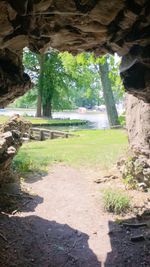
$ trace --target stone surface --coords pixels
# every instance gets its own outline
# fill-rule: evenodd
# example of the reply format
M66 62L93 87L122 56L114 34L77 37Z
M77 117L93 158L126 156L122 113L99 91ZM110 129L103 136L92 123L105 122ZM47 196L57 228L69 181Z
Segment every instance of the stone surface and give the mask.
M132 188L136 187L137 188L139 187L140 189L147 190L147 188L150 188L150 165L148 161L148 157L146 155L142 155L141 152L142 151L138 151L141 153L135 155L131 149L129 156L126 158L125 158L120 162L118 162L118 166L121 172L123 180L124 178L125 180L127 185Z
M0 99L0 107L5 106L19 96L31 87L31 83L29 77L24 72L22 64L22 49L27 45L33 52L43 52L48 46L63 51L67 50L73 53L78 53L84 51L91 51L98 55L116 52L123 57L121 69L121 75L127 91L150 103L149 85L150 77L150 48L149 44L150 30L150 17L149 12L150 8L150 4L149 0L112 0L108 1L104 0L72 0L68 1L62 0L34 0L30 1L26 0L1 0L0 3Z
M143 148L143 154L150 156L150 104L143 101L133 96L128 94L126 97L126 124L129 138L129 142L132 149L133 150L134 150L137 154L139 149Z
M123 176L123 178L128 179L135 180L141 188L146 189L144 188L150 187L150 104L144 102L131 95L126 95L126 120L130 149L128 157L121 162L120 162L119 166Z
M24 133L28 132L30 128L31 124L29 122L22 120L18 115L14 115L7 123L4 124L0 130L0 184L3 183L9 182L12 178L12 170L11 166L13 157L15 156L19 148L22 144L22 140Z

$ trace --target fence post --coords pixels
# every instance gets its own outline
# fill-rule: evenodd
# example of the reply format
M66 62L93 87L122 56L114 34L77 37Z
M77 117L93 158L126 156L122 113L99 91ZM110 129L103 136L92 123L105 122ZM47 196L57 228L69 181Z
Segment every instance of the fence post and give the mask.
M40 130L39 135L39 140L42 141L44 140L44 135L43 130Z
M53 139L53 132L51 130L49 133L49 138L52 139Z

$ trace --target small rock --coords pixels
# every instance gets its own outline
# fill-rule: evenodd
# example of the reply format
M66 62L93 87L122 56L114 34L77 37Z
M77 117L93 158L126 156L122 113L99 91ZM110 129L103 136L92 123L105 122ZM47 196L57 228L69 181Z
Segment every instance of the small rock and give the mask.
M138 235L140 236L135 236L131 237L131 241L134 242L140 242L145 240L144 236L142 235Z
M82 234L80 231L76 230L76 233L79 238Z
M8 146L7 153L9 155L17 153L16 152L16 151L15 147L11 146L9 148Z
M98 180L93 181L98 184L103 182L102 181L101 179L96 179Z
M114 232L112 230L108 232L108 235L112 235Z
M139 183L138 186L142 189L146 189L147 187L147 185L143 182L141 183Z
M93 232L94 235L97 235L97 232Z

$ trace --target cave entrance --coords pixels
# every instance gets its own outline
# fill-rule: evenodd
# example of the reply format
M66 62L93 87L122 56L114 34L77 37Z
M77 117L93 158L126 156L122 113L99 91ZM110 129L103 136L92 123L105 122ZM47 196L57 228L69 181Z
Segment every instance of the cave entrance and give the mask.
M127 123L131 154L127 167L129 172L128 178L132 178L133 171L137 179L142 179L142 186L149 182L149 150L149 118L149 83L150 79L149 42L149 16L150 2L146 0L116 0L112 1L82 0L72 0L67 2L63 0L35 0L31 1L25 0L21 1L3 0L0 4L0 23L1 29L0 38L0 108L5 107L16 98L24 94L32 85L29 75L25 73L22 61L22 49L27 46L32 51L36 53L43 53L49 46L61 51L68 51L75 54L84 51L92 51L97 55L116 52L122 57L121 74L126 90L130 95L127 101ZM37 177L35 189L36 197L28 192L22 195L20 191L13 193L2 194L2 203L10 197L11 204L18 203L16 209L5 211L3 205L0 217L0 247L0 266L82 266L89 266L93 267L102 266L140 266L138 265L149 266L149 249L148 227L149 213L140 216L142 227L137 217L121 226L105 218L101 209L100 225L98 220L99 216L99 207L94 183L89 183L90 177L95 177L86 166L85 168L86 174L83 178L72 169L66 170L64 165L60 170L54 171L55 175L45 178ZM11 163L12 158L20 144L20 138L25 126L17 115L0 133L0 174L4 177L3 169L7 170ZM40 158L43 149L39 153L40 144L38 144L30 151ZM68 155L68 160L72 160L72 151L75 151L76 143ZM105 142L107 138L107 131L105 131L105 140L101 139L103 143L101 149L105 147ZM108 238L107 223L110 228L109 234L111 241L111 247ZM111 155L111 148L107 139L108 154ZM84 141L92 142L90 138L83 136ZM92 147L96 152L98 148L93 141ZM110 188L114 183L115 177L111 177ZM122 145L122 139L116 135L116 142L120 141ZM48 188L50 179L52 183L52 188ZM139 199L144 198L138 191ZM84 148L88 149L88 143L84 144ZM43 183L44 190L38 185ZM62 187L62 194L57 192ZM60 180L63 170L63 181ZM29 163L25 162L25 169ZM71 138L66 141L71 143ZM43 164L48 159L45 157ZM135 194L133 199L138 199ZM97 168L95 175L99 173ZM76 195L76 202L73 200ZM56 140L55 145L60 140ZM77 146L81 149L81 144ZM60 166L62 161L60 157Z

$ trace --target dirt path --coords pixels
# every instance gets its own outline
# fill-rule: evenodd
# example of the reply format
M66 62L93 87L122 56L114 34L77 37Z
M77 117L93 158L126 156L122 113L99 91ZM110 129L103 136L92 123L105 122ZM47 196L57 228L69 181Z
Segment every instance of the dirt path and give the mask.
M143 250L143 245L141 242L136 246L130 242L129 235L127 230L114 223L111 216L103 212L100 188L94 181L95 175L87 170L79 170L61 165L56 165L47 176L43 177L29 179L25 186L28 186L31 196L34 192L35 196L23 203L22 207L22 212L18 212L14 215L9 216L3 213L0 215L0 247L1 251L0 256L0 267L7 267L14 266L25 267L35 266L38 267L130 267L149 266L150 260L147 250Z
M96 186L93 182L93 178L86 175L84 171L74 169L72 168L61 165L56 167L49 175L50 176L44 178L42 182L38 181L36 184L32 185L32 190L37 194L43 197L44 201L41 205L37 206L36 211L36 215L45 219L55 221L61 224L66 224L70 227L77 230L77 235L73 237L75 242L77 236L77 243L80 236L82 240L82 233L86 233L89 247L98 257L99 259L104 261L107 255L106 252L111 250L109 242L109 237L107 234L109 230L108 227L108 219L102 212L96 200L97 200L96 195L98 194ZM90 259L87 260L85 266L93 266L89 261ZM98 264L94 267L101 265Z

